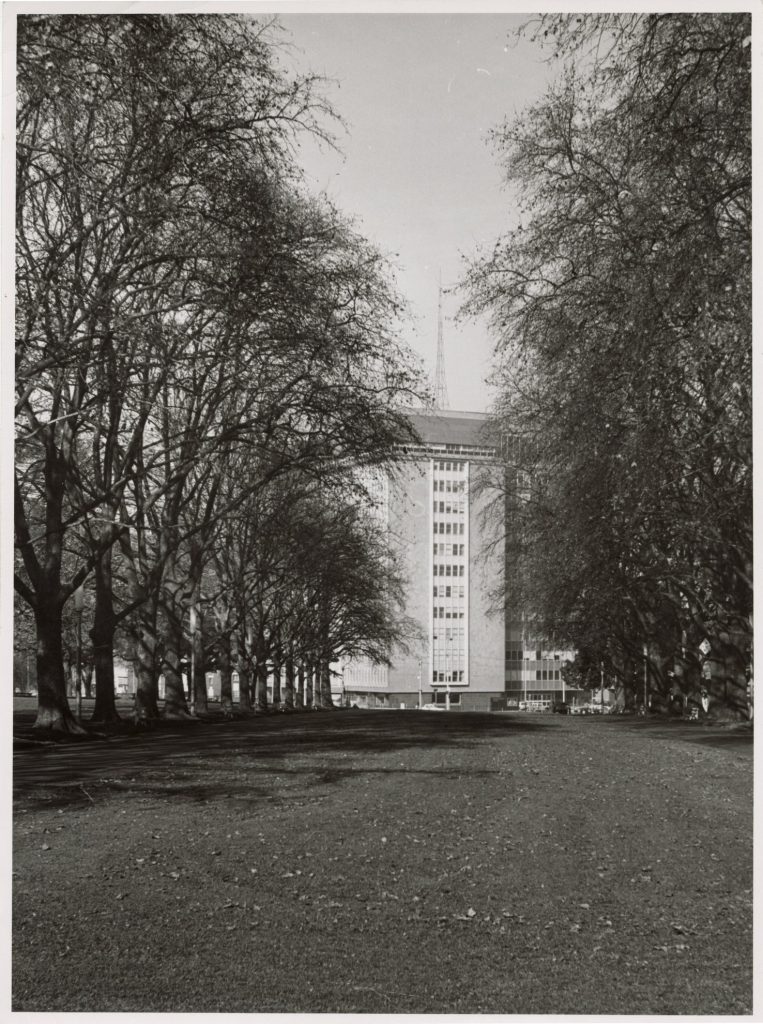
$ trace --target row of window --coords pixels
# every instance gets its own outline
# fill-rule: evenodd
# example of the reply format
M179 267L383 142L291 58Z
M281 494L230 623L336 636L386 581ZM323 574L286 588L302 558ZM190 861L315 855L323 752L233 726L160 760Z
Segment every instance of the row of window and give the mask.
M439 636L444 641L455 641L459 644L464 638L464 627L457 627L446 627L441 633L433 632L433 639L435 646Z
M440 479L433 481L433 491L441 493L464 493L465 485L465 481L453 481Z
M433 501L433 512L436 514L441 514L464 515L464 505L463 500L454 504L443 501Z
M449 673L441 671L433 670L433 682L462 682L464 674L462 670L454 671ZM436 695L436 696L436 701L439 703L445 703L445 695ZM442 696L442 701L437 700L438 696ZM451 702L453 702L453 696L451 696ZM460 695L456 695L460 698Z
M438 470L442 472L463 472L465 468L465 462L459 461L443 461L435 460L433 464L435 470Z
M528 680L534 676L536 681L559 681L563 678L560 670L536 670L535 673L523 671L517 668L506 668L507 678L513 681L520 682Z
M440 584L440 585L433 585L433 597L455 597L464 598L464 585L452 586Z
M437 564L433 566L433 576L446 576L463 577L465 568L463 564L459 565L443 564Z
M464 618L464 611L457 611L441 606L435 606L433 609L433 618L462 619Z
M441 522L433 524L433 532L441 534L455 534L464 535L464 523L448 523Z
M433 555L444 555L463 556L465 547L464 543L458 544L446 544L441 542L439 543L435 542L433 546Z
M540 650L531 651L520 648L506 648L506 659L511 661L532 660L540 661L545 660L561 661L560 654L554 654L550 656L543 656L543 652Z

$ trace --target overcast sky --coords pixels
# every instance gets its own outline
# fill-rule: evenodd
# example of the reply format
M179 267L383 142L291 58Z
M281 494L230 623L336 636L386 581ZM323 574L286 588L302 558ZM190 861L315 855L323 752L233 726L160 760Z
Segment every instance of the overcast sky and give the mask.
M433 379L436 353L438 274L441 269L444 288L455 284L463 273L460 254L471 254L482 240L489 243L514 220L514 204L504 188L498 158L486 140L490 130L541 93L550 74L539 48L524 40L517 45L511 32L527 18L509 14L337 14L279 15L295 50L283 59L335 80L326 93L349 127L339 140L342 156L310 147L302 152L303 162L315 188L324 189L345 213L356 215L363 233L396 258L399 287L416 317L406 340L422 355ZM484 379L489 370L492 343L483 324L455 325L458 297L445 296L443 304L447 382L451 409L486 410L490 398Z

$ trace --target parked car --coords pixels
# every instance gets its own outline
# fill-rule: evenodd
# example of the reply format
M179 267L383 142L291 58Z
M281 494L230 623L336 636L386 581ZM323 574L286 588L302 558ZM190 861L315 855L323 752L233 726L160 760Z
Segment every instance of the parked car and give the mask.
M426 710L445 711L446 709L444 704L427 703L422 705L421 706L421 710Z
M570 714L571 710L570 705L565 701L558 700L554 702L551 709L553 713L566 714Z

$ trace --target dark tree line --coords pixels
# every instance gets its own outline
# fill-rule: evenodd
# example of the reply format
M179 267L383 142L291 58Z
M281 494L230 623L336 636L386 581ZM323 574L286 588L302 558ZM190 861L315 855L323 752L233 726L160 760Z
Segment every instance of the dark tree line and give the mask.
M710 645L716 695L738 710L745 706L745 678L751 671L752 609L751 150L750 17L746 14L702 14L545 16L524 29L551 48L566 70L538 104L493 132L493 141L517 200L517 224L469 267L467 311L489 314L497 340L499 393L493 427L504 439L506 485L495 498L495 514L506 518L510 591L500 595L509 608L531 611L539 631L577 649L582 676L598 677L599 667L639 694L646 654L651 687L695 689L700 685L703 639Z
M267 665L327 676L328 665L341 654L368 648L383 658L402 622L394 617L397 574L359 508L356 466L393 466L398 444L411 436L402 406L421 391L419 370L394 333L402 308L384 259L327 200L307 193L295 155L303 132L332 143L327 127L333 117L313 76L290 78L279 65L277 26L234 15L23 15L18 18L16 456L16 591L35 623L39 728L78 731L66 695L64 627L74 594L84 587L95 676L96 720L115 719L113 652L119 647L133 659L137 677L137 712L145 720L158 716L157 681L164 674L167 715L188 713L179 665L189 643L196 653L195 705L206 703L205 646L214 645L229 703L231 665L238 667L243 702L261 703ZM385 604L363 601L363 587L374 584L391 599Z

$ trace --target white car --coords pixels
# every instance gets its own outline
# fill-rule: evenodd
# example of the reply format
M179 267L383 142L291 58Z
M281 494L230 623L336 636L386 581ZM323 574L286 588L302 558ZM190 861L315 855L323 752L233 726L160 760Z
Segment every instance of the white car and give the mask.
M444 711L446 710L445 705L441 704L432 703L428 703L421 705L420 710L427 710Z

